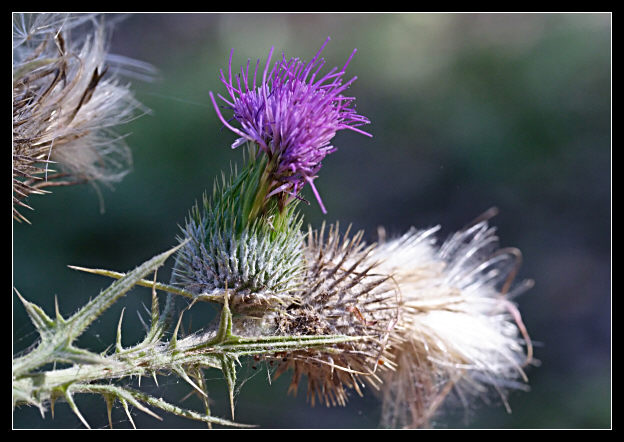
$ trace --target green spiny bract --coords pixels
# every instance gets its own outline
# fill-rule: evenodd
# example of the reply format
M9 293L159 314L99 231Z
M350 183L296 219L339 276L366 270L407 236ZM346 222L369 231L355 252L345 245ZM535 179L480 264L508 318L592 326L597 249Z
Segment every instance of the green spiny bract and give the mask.
M295 209L296 203L281 208L277 198L268 198L267 158L254 156L252 150L250 158L240 173L232 172L229 179L223 175L221 184L215 183L212 199L204 195L202 203L193 207L185 224L181 240L191 240L179 251L171 282L192 293L212 296L219 302L227 292L230 297L230 305L233 311L248 314L262 313L279 305L293 303L292 293L298 289L303 273L302 249L304 237L301 230L302 221Z

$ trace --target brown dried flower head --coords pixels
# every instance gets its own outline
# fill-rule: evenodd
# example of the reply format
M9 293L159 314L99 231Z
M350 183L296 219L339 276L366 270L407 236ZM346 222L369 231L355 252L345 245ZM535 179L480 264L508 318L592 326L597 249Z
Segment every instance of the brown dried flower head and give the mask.
M302 375L307 378L307 393L313 406L317 399L328 406L345 405L347 401L347 390L353 388L360 396L365 382L378 388L380 380L377 371L386 370L394 364L386 350L386 343L398 317L398 289L389 276L378 271L379 262L374 257L375 244L367 246L362 240L363 231L349 238L349 229L341 236L338 224L330 227L325 239L325 225L318 231L310 231L304 255L306 260L306 286L296 297L298 302L286 309L275 313L273 317L277 335L322 335L337 334L361 337L358 341L336 345L328 350L302 350L274 357L280 362L274 377L279 376L287 370L292 368L293 376L289 391L296 393Z
M136 71L150 69L148 65L107 55L105 24L92 14L14 14L13 57L13 213L15 219L28 221L15 206L30 208L24 201L29 195L47 193L44 188L88 182L112 183L119 180L127 173L131 160L130 152L122 138L114 132L113 128L146 112L145 108L135 100L127 84L122 84L110 67L117 63L117 68Z
M456 403L467 409L476 397L489 399L494 389L508 408L505 392L510 389L525 389L527 379L522 368L532 360L531 344L517 309L509 299L530 287L532 281L526 281L509 290L520 263L520 251L512 248L500 249L494 228L487 226L489 214L437 245L435 234L439 227L422 230L412 229L400 237L388 240L382 235L378 243L367 245L362 241L362 231L350 238L348 231L341 236L337 225L331 226L325 239L325 225L318 231L310 231L305 249L305 288L296 293L295 302L286 308L271 312L262 319L263 327L278 335L324 335L337 334L361 337L358 341L335 345L328 349L314 349L275 354L267 358L278 364L274 378L292 369L292 379L288 392L296 393L302 377L307 378L307 395L312 404L318 401L328 406L345 405L351 388L361 396L365 385L370 385L382 401L382 425L388 427L427 427L443 407Z

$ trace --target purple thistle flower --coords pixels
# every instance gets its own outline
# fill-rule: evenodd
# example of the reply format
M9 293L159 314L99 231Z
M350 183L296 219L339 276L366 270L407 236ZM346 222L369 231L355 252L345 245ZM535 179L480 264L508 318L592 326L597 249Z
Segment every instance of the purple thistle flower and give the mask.
M269 159L269 163L273 164L272 177L274 181L266 198L283 192L291 199L296 198L305 183L309 183L322 211L327 213L313 182L326 155L336 150L330 143L338 130L349 129L371 137L372 135L356 127L371 123L366 117L357 114L354 108L355 97L342 96L343 92L355 81L357 76L343 84L343 75L356 50L351 55L341 70L334 68L321 77L317 77L325 62L320 55L329 40L329 36L316 55L306 63L296 58L286 59L285 55L271 67L272 47L262 75L261 84L257 86L260 59L256 64L252 80L249 72L250 62L241 68L240 74L232 76L232 51L230 55L227 79L222 69L220 79L226 87L230 97L226 98L219 94L219 98L233 111L233 117L240 124L240 128L233 127L222 115L211 91L210 96L219 118L225 126L240 137L232 145L233 149L248 141L256 143Z

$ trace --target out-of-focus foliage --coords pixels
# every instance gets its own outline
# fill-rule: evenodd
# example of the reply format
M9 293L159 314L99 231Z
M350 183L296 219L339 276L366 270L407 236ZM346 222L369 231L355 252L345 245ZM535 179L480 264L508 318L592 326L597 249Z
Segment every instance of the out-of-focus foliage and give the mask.
M52 312L55 293L63 314L71 313L110 281L67 269L68 264L124 271L171 246L189 209L231 163L240 163L242 152L230 150L233 135L222 128L209 99L208 91L223 92L217 70L226 67L230 48L235 48L233 66L265 58L272 45L278 53L310 59L328 35L333 38L323 53L328 66L341 66L354 47L359 49L348 70L359 77L350 90L358 97L358 111L370 118L372 139L341 132L334 141L339 150L325 160L317 185L329 214L324 219L365 229L373 241L377 225L385 225L389 234L400 234L413 225L420 228L442 223L443 232L455 231L493 205L501 210L492 223L498 227L502 246L519 246L525 257L519 277L536 279L536 286L517 300L542 366L527 370L533 390L510 395L511 415L501 407L473 406L468 423L470 427L521 428L605 428L611 426L611 285L610 262L611 196L611 15L598 14L136 14L117 24L110 52L152 63L160 70L159 80L149 83L133 80L137 98L154 112L126 126L135 169L111 190L101 188L106 213L99 212L98 193L88 186L54 189L54 194L33 202L37 211L28 214L34 225L13 225L14 284L22 295ZM269 386L265 366L244 367L238 377L244 380L236 400L237 420L267 427L377 427L380 407L374 397L352 398L346 408L309 407L304 396L286 396L288 381L285 377ZM14 427L80 427L80 422L59 402L54 420L40 418L37 409L16 410ZM88 331L82 344L100 352L114 339L120 304ZM34 334L24 311L15 303L14 314L15 352L31 344ZM94 425L107 426L104 402L84 397L84 416ZM159 421L138 414L134 419L138 427L203 427L181 419ZM225 415L227 392L219 373L213 375L214 414ZM190 330L212 317L212 311L199 305L184 316ZM138 290L124 302L130 312L149 304L149 290ZM187 386L158 379L166 394L179 400L189 392ZM140 338L141 323L137 317L124 321L124 335L130 340ZM317 205L303 206L307 221L317 227L324 218ZM442 427L465 426L463 411L437 424ZM130 426L122 410L113 410L116 428ZM163 268L158 280L169 280Z

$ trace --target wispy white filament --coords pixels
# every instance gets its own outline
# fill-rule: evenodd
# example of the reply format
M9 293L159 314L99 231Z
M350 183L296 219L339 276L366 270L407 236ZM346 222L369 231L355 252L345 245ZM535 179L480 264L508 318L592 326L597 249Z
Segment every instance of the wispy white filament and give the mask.
M92 14L15 14L14 19L13 54L14 92L14 138L34 152L41 147L47 148L49 159L78 179L95 180L106 183L118 181L127 173L132 156L122 137L115 132L115 127L128 122L147 111L133 96L128 84L123 84L113 72L107 72L109 64L104 23ZM83 25L92 27L87 33L76 30L84 31ZM126 60L128 71L135 65ZM118 68L124 59L115 59ZM16 103L27 103L16 110Z
M388 426L418 426L427 425L439 407L452 395L468 406L471 397L480 396L494 388L505 402L504 388L523 388L526 377L522 368L528 360L523 341L525 337L515 308L506 297L504 291L515 274L518 252L514 249L498 249L498 238L484 220L456 234L440 246L436 245L434 235L437 228L421 231L412 230L401 237L381 244L375 252L380 262L379 269L391 274L401 293L401 317L393 334L390 352L395 355L396 371L384 371L382 390L384 404L383 423Z

